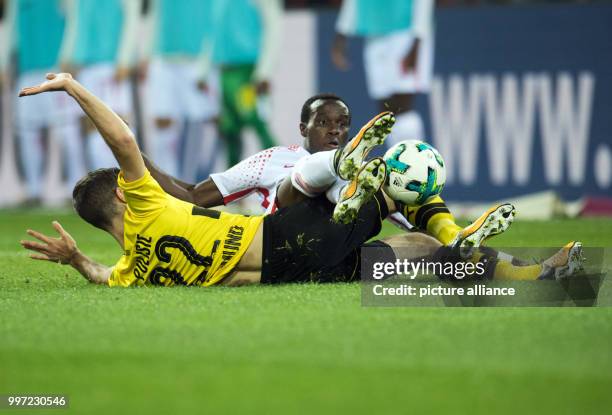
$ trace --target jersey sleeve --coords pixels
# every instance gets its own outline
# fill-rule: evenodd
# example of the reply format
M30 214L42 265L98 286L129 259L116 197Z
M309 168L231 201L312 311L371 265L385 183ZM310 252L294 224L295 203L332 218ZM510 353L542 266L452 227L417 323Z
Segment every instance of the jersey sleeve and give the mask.
M128 260L126 256L122 256L118 262L115 265L107 282L109 287L128 287L134 285L137 280L130 274L126 272L129 265Z
M130 182L126 182L121 171L118 178L118 186L123 191L129 211L136 217L145 217L152 215L158 214L168 205L168 194L164 192L160 185L151 175L147 169L144 175L140 179Z
M236 201L256 191L269 190L276 187L278 183L288 172L300 155L300 151L305 152L304 150L298 147L274 147L259 152L242 161L233 167L224 172L211 174L210 178L214 181L217 187L221 193L226 204Z
M108 287L122 287L141 286L145 285L145 278L136 278L134 275L133 269L130 265L130 259L124 254L113 267L107 283Z

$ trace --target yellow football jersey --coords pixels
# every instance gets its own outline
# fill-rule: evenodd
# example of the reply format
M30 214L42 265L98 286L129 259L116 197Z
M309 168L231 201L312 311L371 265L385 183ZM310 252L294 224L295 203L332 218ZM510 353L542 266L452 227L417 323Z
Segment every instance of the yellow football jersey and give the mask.
M119 173L118 184L123 191L128 205L124 217L124 254L115 266L108 283L112 286L125 286L151 284L156 285L195 285L210 286L222 280L236 265L249 246L263 220L262 216L250 217L201 208L168 195L153 178L148 171L138 180L127 183Z

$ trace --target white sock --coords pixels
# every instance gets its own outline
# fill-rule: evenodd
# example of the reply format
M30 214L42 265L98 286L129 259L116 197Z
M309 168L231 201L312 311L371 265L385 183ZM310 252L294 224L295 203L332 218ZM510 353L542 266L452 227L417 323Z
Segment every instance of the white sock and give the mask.
M94 130L86 134L86 148L90 165L90 170L94 170L102 168L118 167L118 164L113 155L112 152L99 133Z
M60 125L57 126L57 136L63 141L63 154L67 177L66 184L71 193L74 186L77 182L85 173L85 168L83 146L80 134L80 128L76 119L75 122L71 122Z
M180 142L181 124L178 120L174 120L167 128L160 128L156 127L153 129L152 144L153 153L152 153L153 161L163 170L168 174L177 178L179 171L179 158L178 160Z
M297 162L292 171L291 176L291 180L294 187L307 196L312 197L324 192L333 184L337 177L334 167L334 158L337 150L324 151L309 155L302 158Z
M30 198L37 198L41 196L43 154L42 143L42 130L35 128L31 128L25 127L19 132L21 141L20 146L20 156L25 176L27 195Z
M388 147L390 147L403 140L420 140L427 141L424 135L424 129L422 120L419 114L414 111L407 112L396 114L396 121L391 134L387 139Z

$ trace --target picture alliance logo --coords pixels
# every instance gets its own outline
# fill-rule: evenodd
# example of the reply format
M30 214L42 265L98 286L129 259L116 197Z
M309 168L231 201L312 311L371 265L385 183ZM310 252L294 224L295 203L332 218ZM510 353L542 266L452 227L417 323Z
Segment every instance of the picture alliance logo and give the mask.
M480 277L484 275L486 264L486 259L477 263L467 262L453 262L429 261L422 259L419 261L413 261L397 259L393 262L374 262L372 266L372 278L379 280L394 276L404 276L413 280L419 275L434 275L451 277L460 280L466 277Z

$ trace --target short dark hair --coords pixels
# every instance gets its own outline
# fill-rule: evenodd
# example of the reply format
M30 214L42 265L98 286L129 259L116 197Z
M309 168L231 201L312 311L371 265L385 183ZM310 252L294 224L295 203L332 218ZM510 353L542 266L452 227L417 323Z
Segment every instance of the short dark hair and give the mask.
M302 107L301 114L301 123L307 123L312 115L312 111L311 106L315 101L320 100L331 100L338 101L344 104L349 110L349 123L351 120L351 115L349 107L343 99L337 95L332 93L322 93L312 96L305 101Z
M96 227L105 230L110 230L112 223L112 218L116 212L115 197L115 190L117 187L117 180L119 172L119 168L105 168L92 171L78 181L73 190L73 206L78 215L87 222Z

